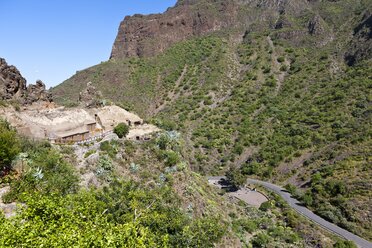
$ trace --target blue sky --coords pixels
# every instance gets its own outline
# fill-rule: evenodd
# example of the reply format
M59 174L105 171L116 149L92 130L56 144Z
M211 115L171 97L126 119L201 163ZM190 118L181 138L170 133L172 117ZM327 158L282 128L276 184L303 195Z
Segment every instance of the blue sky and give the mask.
M29 83L33 83L40 78L48 87L55 86L76 73L77 70L81 70L104 61L108 60L119 25L126 15L132 15L138 13L144 14L164 12L169 7L174 6L177 0L0 0L0 21L1 25L0 50L0 56L6 59L8 63L16 66Z

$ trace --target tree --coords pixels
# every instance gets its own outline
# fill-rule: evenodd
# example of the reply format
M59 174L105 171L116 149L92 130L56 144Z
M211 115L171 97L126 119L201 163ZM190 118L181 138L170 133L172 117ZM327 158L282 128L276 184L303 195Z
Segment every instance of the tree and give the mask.
M0 175L1 177L1 173L7 170L11 169L11 162L20 151L20 143L15 130L12 129L7 122L0 120Z
M247 177L240 172L240 170L234 168L230 168L230 169L226 174L226 176L228 180L231 184L233 188L238 189L243 185L246 183Z
M119 138L122 138L126 136L129 132L129 126L127 124L123 123L119 123L114 129L113 132L118 135Z

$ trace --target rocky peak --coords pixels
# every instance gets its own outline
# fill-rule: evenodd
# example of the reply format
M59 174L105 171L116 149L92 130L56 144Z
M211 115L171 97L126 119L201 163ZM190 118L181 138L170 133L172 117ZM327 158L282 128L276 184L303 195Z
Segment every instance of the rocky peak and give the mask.
M6 59L0 58L0 99L5 100L13 100L20 99L23 97L26 90L26 81L15 66L9 66L5 60Z
M40 80L37 80L36 84L35 85L31 84L27 87L27 93L24 99L26 104L31 104L34 102L40 101L51 102L53 101L52 96L52 94L46 90L45 84Z
M41 101L52 102L52 95L46 90L45 85L42 81L38 80L35 85L30 84L27 88L26 80L15 66L9 66L4 58L0 58L0 100L15 100L20 102L21 104L26 105L31 104L35 102Z
M129 57L145 57L155 55L163 51L171 45L192 36L202 35L219 30L225 27L231 27L236 23L237 17L237 10L235 0L231 1L211 0L184 0L178 2L175 7L168 9L164 14L142 15L127 16L120 25L117 37L114 43L111 55L111 59L119 59Z
M88 82L86 87L79 95L79 102L84 105L84 107L90 108L99 106L101 105L102 93L95 88L92 83L93 82Z

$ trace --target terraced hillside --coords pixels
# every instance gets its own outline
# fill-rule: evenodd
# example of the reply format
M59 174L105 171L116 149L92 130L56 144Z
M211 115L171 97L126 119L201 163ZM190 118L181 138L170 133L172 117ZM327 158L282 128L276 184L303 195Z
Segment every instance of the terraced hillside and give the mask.
M57 102L72 106L78 98L77 94L89 80L103 93L106 98L135 112L164 129L180 131L185 141L185 146L182 153L194 170L209 175L221 175L230 168L237 168L242 174L264 178L281 184L296 193L303 203L325 218L371 241L372 204L371 179L371 92L372 78L371 43L372 33L371 14L372 10L370 1L265 1L254 0L250 1L232 1L230 21L205 32L195 32L179 40L168 40L167 46L151 54L142 53L120 56L80 72L52 90ZM162 16L177 13L177 9L186 5L191 14L209 17L223 5L223 1L202 1L182 1ZM137 42L138 48L157 49L153 44L164 39L163 31L147 36L146 43ZM141 16L141 24L143 28L149 27L145 17ZM223 17L213 15L217 23Z

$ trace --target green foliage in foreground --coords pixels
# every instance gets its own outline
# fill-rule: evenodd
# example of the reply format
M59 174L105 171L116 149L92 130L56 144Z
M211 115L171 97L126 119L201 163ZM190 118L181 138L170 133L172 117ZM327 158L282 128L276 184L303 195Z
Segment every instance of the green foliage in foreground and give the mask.
M8 123L2 120L0 120L0 176L2 176L2 173L10 169L11 163L11 162L20 151L20 144L17 136L15 131L11 129Z
M129 133L129 129L128 125L127 125L124 123L120 123L113 129L115 130L113 130L115 134L117 134L119 138L123 138L124 137Z
M19 178L10 182L11 190L2 198L6 202L11 202L17 200L22 200L25 194L30 194L39 193L45 195L55 194L61 196L76 192L77 188L78 178L72 166L66 162L58 152L54 149L44 144L36 145L29 149L25 149L29 154L27 160L23 162L27 168L25 172L21 174Z
M29 194L24 196L26 207L15 217L11 219L0 218L0 247L14 247L18 246L27 247L71 247L75 246L82 247L212 247L213 243L219 240L223 234L223 229L215 218L191 219L178 208L177 199L170 188L166 187L157 188L152 190L141 188L139 184L132 182L114 182L110 186L100 190L68 195L64 197L53 194L49 196L37 194Z

